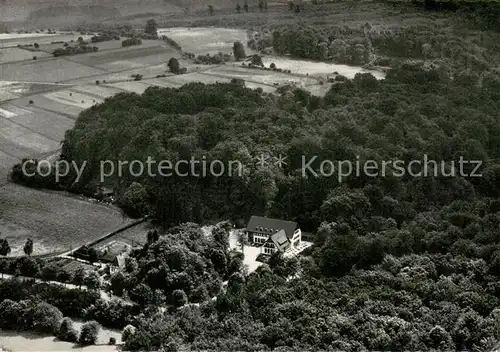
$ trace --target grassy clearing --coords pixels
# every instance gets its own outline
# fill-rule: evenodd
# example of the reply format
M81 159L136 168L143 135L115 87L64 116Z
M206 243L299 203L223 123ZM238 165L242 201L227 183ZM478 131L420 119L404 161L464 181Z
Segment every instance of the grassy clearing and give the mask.
M9 240L13 255L22 254L22 249L27 237L33 238L34 244L34 254L42 254L60 250L64 250L77 247L94 240L119 227L128 221L117 208L99 204L92 203L82 198L78 198L59 192L48 192L27 188L13 184L8 184L0 189L0 233Z

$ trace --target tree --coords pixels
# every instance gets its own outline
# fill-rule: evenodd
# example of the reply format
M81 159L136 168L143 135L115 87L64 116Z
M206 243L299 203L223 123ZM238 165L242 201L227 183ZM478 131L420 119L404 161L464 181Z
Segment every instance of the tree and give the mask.
M86 273L84 280L84 285L90 290L99 290L101 286L101 283L99 274L94 270L91 270Z
M159 239L159 234L157 230L152 230L147 232L147 244L150 245L158 241Z
M248 0L244 0L244 7L243 5L245 12L246 12L250 11L249 10Z
M71 320L72 319L67 317L62 320L59 329L56 335L56 337L62 341L70 342L75 343L78 341L78 334L76 330L73 325L73 321Z
M168 61L168 66L170 71L175 74L179 74L181 70L180 67L180 65L177 59L173 57Z
M38 43L34 43L34 45L35 49L39 49L39 47L40 47Z
M95 321L91 321L84 324L81 329L79 338L78 340L79 344L86 346L88 345L92 345L96 344L98 337L98 336L100 329L100 325Z
M82 267L78 267L74 274L73 280L74 284L78 286L79 288L84 284L85 280L86 273L84 268Z
M242 59L246 58L246 55L244 47L242 43L238 41L235 41L233 45L233 51L235 59L238 61Z
M122 334L122 341L125 342L129 340L136 332L136 328L132 325L129 324L123 329Z
M241 5L238 3L236 7L236 9L237 13L241 13Z
M177 307L181 307L187 304L188 303L188 299L186 294L183 290L177 289L179 290L174 290L172 294L172 300L174 307L179 308Z
M252 56L251 63L256 66L264 67L264 66L261 55L255 54Z
M42 269L42 279L48 281L53 281L57 279L59 271L60 271L60 265L57 263L49 263L45 265L44 265Z
M214 9L213 5L208 5L208 10L210 15L212 16L214 13Z
M110 279L111 287L112 290L114 295L118 296L122 296L124 291L126 287L127 281L125 275L120 271L118 271L112 275Z
M38 277L41 272L40 266L38 262L34 259L30 257L23 257L18 260L18 265L21 275L29 277Z
M3 256L7 256L11 251L11 249L7 239L0 239L0 255Z
M33 321L33 326L34 330L38 332L43 333L56 334L60 326L60 323L63 318L63 316L59 309L45 302L40 302L34 306L31 313Z
M145 29L145 33L153 35L157 35L157 30L158 30L156 21L153 19L151 19L147 21Z
M143 283L142 283L138 285L130 292L130 298L141 306L145 306L149 304L153 301L153 292L151 288L147 285Z
M23 249L25 254L29 256L33 253L33 240L30 238L28 238L25 244Z
M99 259L99 255L96 249L92 247L90 249L89 247L87 252L88 256L88 259L90 263L94 263L95 262Z
M136 272L138 269L138 263L136 259L136 258L130 256L125 259L125 270L126 272L131 274Z

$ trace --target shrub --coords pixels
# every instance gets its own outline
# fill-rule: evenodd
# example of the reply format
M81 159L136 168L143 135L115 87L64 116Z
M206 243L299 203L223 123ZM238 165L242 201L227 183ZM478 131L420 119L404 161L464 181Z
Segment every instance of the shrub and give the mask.
M66 317L67 318L64 318L60 325L59 329L56 335L56 337L62 341L70 342L75 343L78 341L78 334L76 330L75 330L73 326L73 322L70 318Z
M188 299L186 294L183 290L177 289L178 290L174 290L172 296L173 305L176 307L181 307L187 304L188 303Z
M140 45L142 44L142 40L139 38L129 38L131 39L127 39L122 42L122 47L124 47L136 45Z
M91 321L84 324L81 329L80 335L78 340L79 344L84 345L92 345L96 344L98 337L98 336L100 329L100 325L95 321Z
M125 342L129 340L136 332L136 328L135 327L131 325L128 325L123 329L122 334L122 341Z
M114 337L110 337L109 339L109 343L107 344L111 345L115 345L116 343L116 339Z

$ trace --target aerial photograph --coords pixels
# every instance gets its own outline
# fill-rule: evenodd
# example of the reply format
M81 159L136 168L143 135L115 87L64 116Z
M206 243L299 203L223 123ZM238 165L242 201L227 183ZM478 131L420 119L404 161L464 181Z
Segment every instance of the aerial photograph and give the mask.
M133 351L184 352L200 351L285 352L449 351L500 352L500 0L0 0L0 352L110 352Z

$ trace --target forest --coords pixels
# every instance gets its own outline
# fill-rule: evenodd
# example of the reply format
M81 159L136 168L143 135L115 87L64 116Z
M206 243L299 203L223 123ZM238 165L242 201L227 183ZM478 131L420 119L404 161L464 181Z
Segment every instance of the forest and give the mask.
M500 342L500 251L498 231L500 224L500 118L499 33L487 30L466 38L463 31L438 31L409 28L397 34L372 32L367 28L346 32L337 28L300 24L266 29L276 50L308 58L339 60L357 60L388 59L386 79L378 80L367 72L350 79L338 76L324 97L317 97L298 87L282 87L277 95L247 88L242 81L209 85L194 82L175 89L150 87L143 94L121 93L83 112L62 143L62 159L89 164L78 184L71 174L58 186L49 180L22 176L19 164L13 171L13 180L32 186L62 188L81 193L92 193L100 185L101 160L191 160L239 160L245 167L244 175L148 177L127 173L108 177L104 185L114 189L120 205L132 216L150 215L159 226L159 232L148 233L146 246L135 251L127 267L111 277L112 292L135 303L129 312L116 303L105 304L89 291L75 312L69 302L78 300L68 290L60 300L47 293L49 289L40 283L38 296L68 316L82 315L106 325L124 329L125 350L179 350L302 351L306 350L353 351L380 350L490 350ZM241 228L252 214L297 221L303 230L314 234L314 246L295 259L272 256L267 263L248 275L238 255L227 250L228 229L233 225ZM446 168L461 159L481 161L480 177L432 175L426 177L400 176L390 172L384 176L302 177L302 156L317 156L315 171L323 160L404 161L431 159L445 162ZM34 291L9 280L0 284L0 299L26 300ZM287 156L285 166L258 167L254 158L264 153L272 157ZM203 236L199 225L222 222L210 237ZM337 50L340 40L357 50Z

